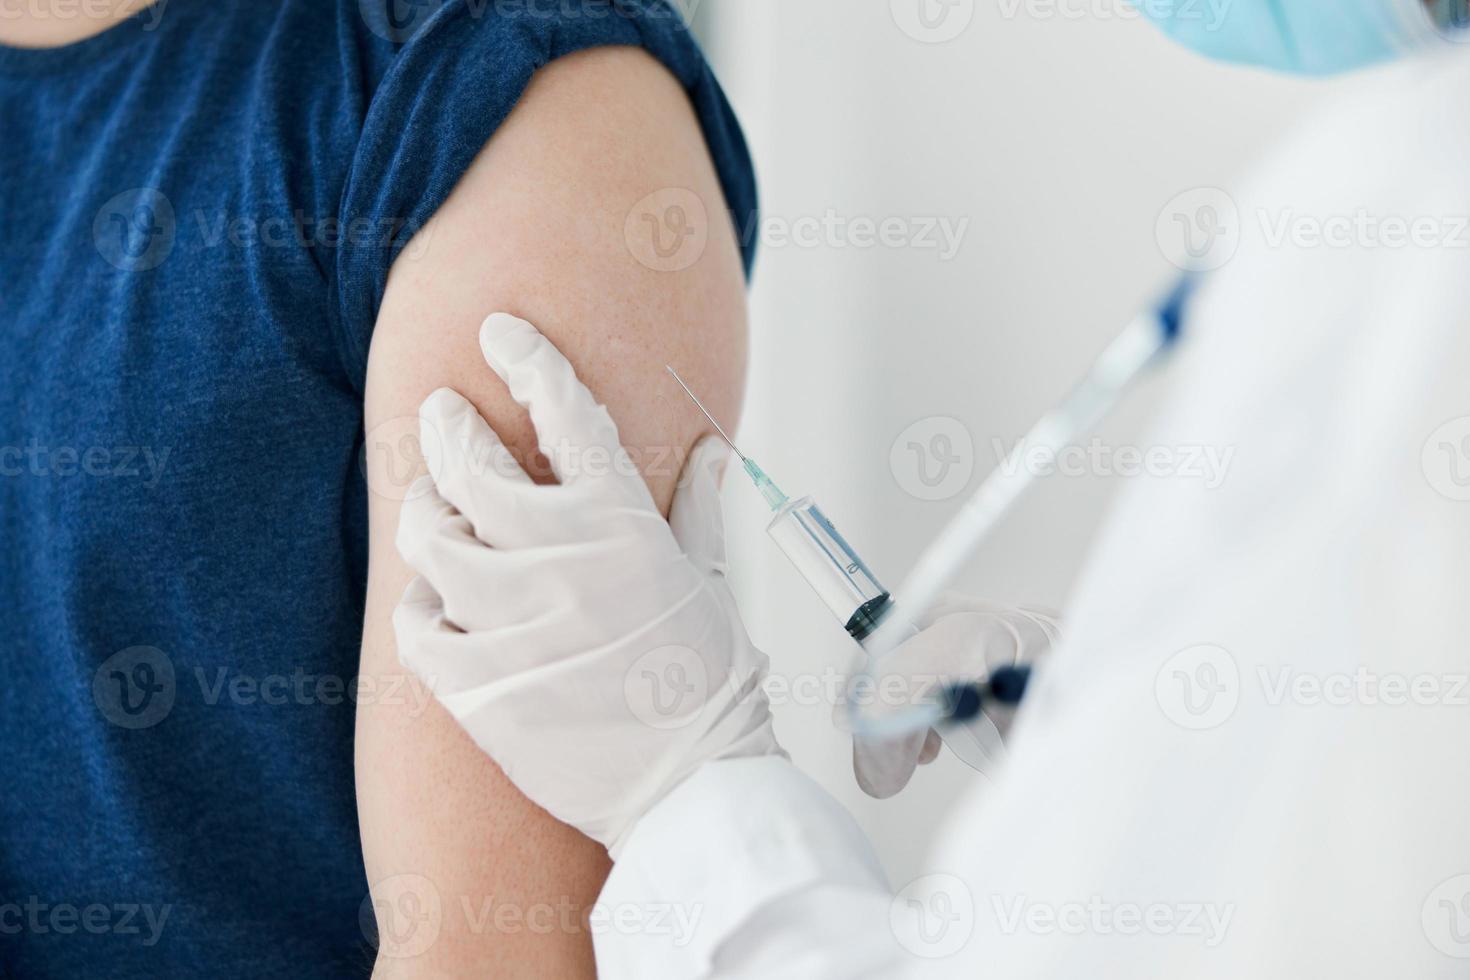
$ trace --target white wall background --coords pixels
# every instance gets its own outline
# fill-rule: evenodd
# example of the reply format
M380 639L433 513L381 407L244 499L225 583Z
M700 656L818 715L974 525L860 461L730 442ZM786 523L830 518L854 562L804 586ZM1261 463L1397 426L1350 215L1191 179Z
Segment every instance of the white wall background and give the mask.
M926 542L964 497L924 502L903 489L913 472L890 466L890 447L908 425L935 415L959 419L972 441L970 491L996 462L992 439L1014 442L1049 403L1063 393L1117 328L1174 272L1155 237L1155 221L1172 197L1189 189L1227 181L1326 92L1326 86L1213 65L1174 47L1120 0L946 0L802 0L697 0L697 24L746 129L759 170L767 228L778 230L804 217L943 219L969 222L959 253L947 262L934 248L770 245L761 247L753 294L753 358L742 440L789 492L813 493L890 587L896 586ZM825 705L778 704L778 732L797 762L848 805L876 840L891 876L900 883L924 871L923 847L956 794L976 776L948 756L919 774L904 795L881 804L863 796L852 781L845 737L832 729ZM1109 495L1108 479L1055 477L1023 504L963 585L990 598L1062 606ZM764 535L765 512L751 488L733 480L725 490L736 588L754 637L772 655L773 671L791 678L842 662L849 643ZM1102 430L1109 445L1127 445L1150 409L1147 391ZM953 38L932 44L903 31L922 3Z

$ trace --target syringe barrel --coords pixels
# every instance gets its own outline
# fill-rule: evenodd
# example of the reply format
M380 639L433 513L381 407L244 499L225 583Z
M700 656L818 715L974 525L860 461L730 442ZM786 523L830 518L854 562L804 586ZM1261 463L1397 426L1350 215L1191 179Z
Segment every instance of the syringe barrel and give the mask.
M869 653L862 675L870 692L883 675L879 663L887 650L873 650L870 645L880 634L893 648L919 631L896 611L891 596L810 497L790 501L778 510L768 527L768 533L850 635ZM1000 750L1000 740L992 722L982 714L960 725L941 725L941 737L962 761L981 772L992 766ZM878 728L891 726L897 732L942 723L942 710L931 700L917 705L907 722L899 716L865 719L862 698L848 701L854 728L876 736ZM887 624L881 634L876 631L880 621Z
M862 642L872 632L891 604L887 591L809 496L788 502L778 510L767 529L770 536L824 603L857 641Z

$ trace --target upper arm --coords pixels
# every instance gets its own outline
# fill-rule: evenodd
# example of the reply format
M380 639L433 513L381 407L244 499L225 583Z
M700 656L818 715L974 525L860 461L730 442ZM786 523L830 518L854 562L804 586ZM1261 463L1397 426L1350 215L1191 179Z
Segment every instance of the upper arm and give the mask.
M564 58L543 69L445 203L392 268L370 347L365 412L369 440L370 566L361 673L382 692L402 676L392 637L391 612L412 574L393 547L399 510L382 447L402 446L422 399L439 386L453 387L471 400L517 455L527 459L536 444L529 420L480 357L476 331L487 313L503 310L530 320L564 352L612 415L661 506L667 509L683 456L706 428L664 373L664 363L674 364L716 411L733 420L738 410L745 353L744 285L737 243L698 122L678 82L639 48L601 48ZM593 901L609 866L602 848L528 802L436 703L416 711L412 699L360 697L356 750L361 834L370 883L400 875L439 907L438 938L420 956L379 966L405 966L406 975L498 967L519 976L592 975L590 940L566 923L566 911ZM698 259L676 271L659 271L635 238L652 230L631 214L641 200L673 187L679 200L699 199L708 223ZM519 917L496 924L496 909L512 909Z

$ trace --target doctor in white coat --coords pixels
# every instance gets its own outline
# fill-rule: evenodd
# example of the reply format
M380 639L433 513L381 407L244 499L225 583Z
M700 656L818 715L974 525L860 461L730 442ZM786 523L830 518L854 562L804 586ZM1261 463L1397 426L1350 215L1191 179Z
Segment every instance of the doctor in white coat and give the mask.
M1239 0L1211 32L1183 17L1189 6L1151 0L1142 9L1179 40L1212 55L1290 70L1327 73L1407 54L1294 137L1234 202L1241 222L1235 257L1207 276L1186 310L1186 337L1153 441L1234 449L1229 478L1213 489L1182 481L1141 481L1123 494L1067 615L1066 638L1039 668L1012 732L1006 767L983 797L964 802L931 857L937 872L893 894L856 823L779 751L761 685L766 659L750 644L724 581L716 445L701 444L665 523L633 466L567 467L563 486L537 486L503 458L499 440L463 398L441 390L422 409L443 448L404 508L398 546L419 573L395 616L400 655L530 799L608 845L616 863L592 920L601 975L616 978L775 977L1460 977L1470 971L1470 239L1470 47L1453 44L1455 12L1409 0ZM529 410L552 464L574 452L621 453L615 428L560 355L530 324L497 314L481 330L485 358ZM938 610L897 656L901 671L976 676L997 659L1028 659L1054 639L1046 618L961 600ZM912 737L899 746L869 746L867 780L901 786L920 751ZM672 715L628 678L675 667L688 680Z

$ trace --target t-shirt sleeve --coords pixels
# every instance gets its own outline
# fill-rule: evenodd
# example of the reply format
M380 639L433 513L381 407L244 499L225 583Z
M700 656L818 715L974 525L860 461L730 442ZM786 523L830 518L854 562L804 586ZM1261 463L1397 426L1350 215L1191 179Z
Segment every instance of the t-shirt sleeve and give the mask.
M581 0L571 12L563 0L445 0L405 40L372 96L342 196L339 217L340 248L336 249L331 283L335 328L349 378L360 391L364 384L368 346L390 268L400 252L444 202L476 156L510 112L537 70L559 57L588 48L611 45L640 46L658 59L683 84L699 119L736 227L744 227L757 207L753 168L736 118L681 14L664 0ZM753 261L753 242L741 242L747 275Z

